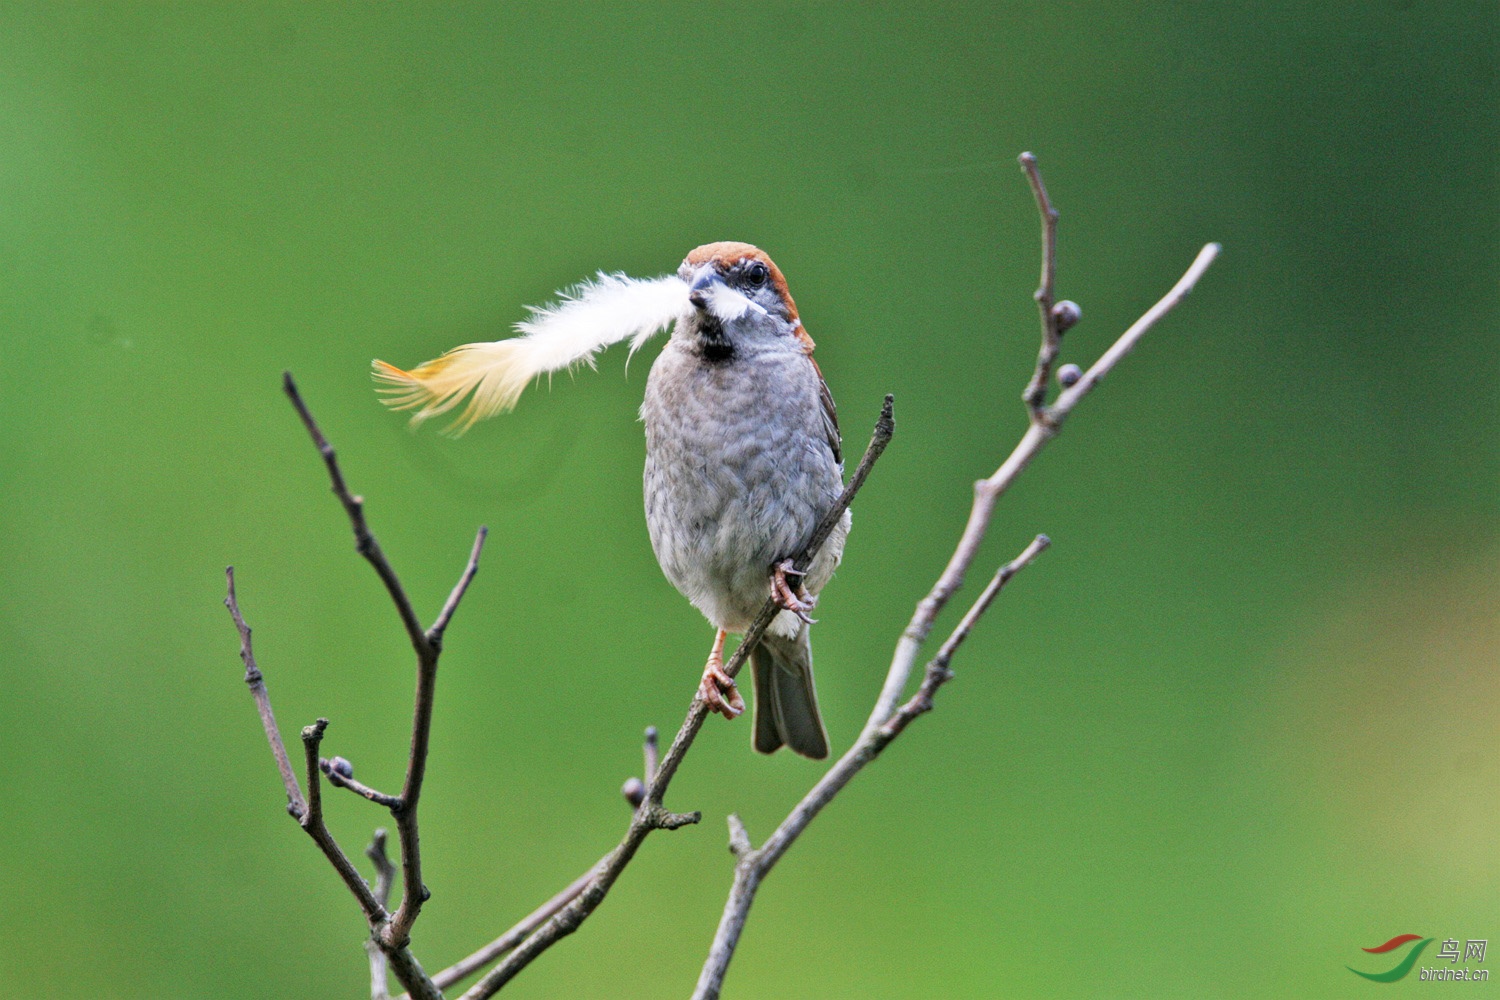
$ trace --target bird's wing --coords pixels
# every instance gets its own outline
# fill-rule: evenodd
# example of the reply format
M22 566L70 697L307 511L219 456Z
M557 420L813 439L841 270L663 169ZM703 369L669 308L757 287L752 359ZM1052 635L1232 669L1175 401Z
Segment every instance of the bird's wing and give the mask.
M841 436L837 420L836 407L830 391L815 360L809 353L808 358L818 379L819 392L824 428L831 451L840 468L844 465L841 447Z
M820 400L824 426L827 442L837 464L842 470L843 462L840 431L837 420L836 407L829 389L813 356L815 342L796 313L794 304L791 312L796 326L794 334L799 341L818 381Z

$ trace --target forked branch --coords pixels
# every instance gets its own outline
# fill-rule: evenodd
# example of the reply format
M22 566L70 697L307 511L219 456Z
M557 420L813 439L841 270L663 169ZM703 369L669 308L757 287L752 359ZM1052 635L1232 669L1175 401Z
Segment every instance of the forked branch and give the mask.
M357 900L371 928L372 996L385 993L385 970L393 972L414 998L441 1000L441 990L427 977L407 947L412 928L429 893L422 881L418 813L429 747L436 673L445 631L477 571L487 529L478 529L467 563L432 627L424 631L403 585L366 522L363 498L350 493L335 453L304 402L290 373L285 373L283 387L326 465L333 491L348 516L359 553L371 564L389 593L418 661L411 737L405 778L400 795L388 795L355 780L347 760L320 758L319 750L328 722L325 718L303 730L308 790L304 800L271 710L264 679L254 660L250 630L238 606L232 567L227 572L227 605L239 632L248 681L288 795L288 810L315 841ZM392 880L384 852L384 833L379 834L370 854L381 874L373 891L337 843L323 821L321 795L324 774L332 785L351 790L390 811L400 840L404 892L401 905L393 915L386 908Z
M903 703L913 667L940 611L961 585L987 533L997 501L1047 442L1057 435L1065 418L1155 323L1185 297L1218 253L1218 244L1206 245L1177 284L1115 342L1087 372L1067 386L1049 407L1044 400L1061 347L1062 333L1080 317L1076 304L1055 301L1057 211L1048 196L1034 156L1024 152L1019 159L1030 184L1042 221L1041 279L1036 295L1042 328L1036 368L1022 396L1030 417L1028 428L1011 454L991 476L977 483L969 520L951 558L933 588L918 604L912 619L900 638L881 693L856 743L822 777L759 848L755 848L738 816L729 817L730 849L736 859L734 878L718 928L693 995L694 1000L715 1000L761 881L811 821L849 782L917 717L933 708L933 694L952 676L950 664L957 651L1006 582L1027 565L1051 543L1040 534L1015 559L1001 567L931 660L916 692Z
M410 748L404 783L399 797L372 800L389 807L400 839L404 895L400 907L380 931L388 947L404 948L423 904L430 895L422 879L418 811L428 754L437 669L443 634L476 573L488 529L478 529L468 562L433 626L424 631L404 587L366 522L363 498L349 492L334 450L309 412L289 371L284 376L283 387L328 468L332 490L348 515L358 551L372 565L391 597L417 659L417 677Z

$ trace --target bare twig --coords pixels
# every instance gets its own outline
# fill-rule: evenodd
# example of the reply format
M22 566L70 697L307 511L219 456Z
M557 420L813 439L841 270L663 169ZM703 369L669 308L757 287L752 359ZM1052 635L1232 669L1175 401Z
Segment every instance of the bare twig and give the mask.
M927 665L923 680L916 693L878 730L884 737L894 738L916 717L932 709L934 692L954 676L949 666L955 654L1007 582L1050 546L1051 540L1045 535L1038 535L1016 558L1001 566L939 649L938 653Z
M648 726L645 731L643 743L644 771L645 778L629 777L621 788L622 795L633 810L638 809L645 800L647 787L654 779L659 761L658 730L655 726Z
M1064 390L1050 407L1044 404L1047 384L1058 355L1062 328L1077 319L1077 306L1062 311L1054 300L1057 212L1049 200L1034 155L1025 152L1019 159L1033 190L1042 219L1042 264L1040 285L1036 293L1043 331L1036 369L1022 396L1030 416L1029 427L1011 454L991 476L977 483L969 520L950 560L929 594L923 598L899 640L884 686L861 734L851 748L800 801L760 848L753 848L739 818L730 817L730 849L736 858L735 875L721 920L693 996L694 1000L715 1000L757 890L764 877L816 815L868 763L916 717L931 709L934 692L951 677L950 660L1004 584L1051 543L1041 534L1015 559L1003 565L938 651L915 694L902 703L915 660L940 611L958 589L987 532L996 503L1047 442L1057 435L1066 416L1161 317L1185 297L1218 253L1218 244L1207 244L1177 284L1115 342L1085 375Z
M272 715L264 683L250 648L250 632L236 604L233 571L228 571L228 606L238 628L249 681L288 793L290 811L323 851L365 912L375 950L371 952L372 996L386 994L385 972L388 967L415 998L441 1000L440 989L427 977L408 948L411 928L429 894L422 882L417 812L428 754L436 671L445 631L476 572L487 532L480 527L464 570L431 628L423 631L410 600L364 518L363 499L349 492L335 453L306 406L290 373L284 374L284 389L323 459L334 491L349 518L358 549L386 586L417 658L417 679L410 750L401 795L391 796L353 779L345 761L324 761L317 756L327 719L303 731L309 789L304 801ZM383 883L378 893L372 891L334 840L322 819L320 774L327 774L330 781L390 810L400 838L404 889L402 903L393 916L386 910L392 881L381 832L371 850Z
M416 693L414 699L413 724L406 776L400 796L401 806L392 810L401 844L404 889L402 902L384 932L389 945L404 946L423 904L430 895L422 879L417 812L427 763L438 660L441 652L442 634L476 572L487 532L485 526L478 529L467 565L431 633L425 635L423 645L414 645L418 656Z
M303 728L301 733L306 759L306 779L308 784L306 812L300 821L302 826L318 845L358 901L372 928L379 928L387 919L385 908L376 899L371 889L339 846L326 826L323 818L318 750L329 720L320 717L314 724Z
M432 976L432 980L441 990L454 985L482 970L486 966L507 953L581 893L606 859L602 859L587 871L500 936L460 961ZM404 996L397 1000L410 1000Z
M395 870L387 855L386 849L387 831L381 827L374 832L371 843L367 847L365 853L376 869L376 879L373 892L378 902L387 907L394 878ZM365 942L370 967L372 1000L390 1000L387 970L387 959L376 940L372 938Z
M436 650L440 650L443 636L466 591L477 573L483 546L487 537L487 527L481 526L478 530L467 565L451 592L433 625L428 629L426 634L428 641Z
M693 1000L710 1000L717 997L760 883L822 809L915 718L932 708L932 693L951 676L947 662L1003 585L1050 544L1046 536L1038 536L1018 557L1003 566L985 592L975 602L929 669L930 686L926 684L881 728L866 731L809 792L758 849L753 847L742 823L736 815L729 818L730 849L736 858L734 878L721 919L694 993Z
M344 482L344 472L339 471L339 460L305 403L290 372L282 372L282 387L297 412L329 470L329 477L333 482L333 494L338 497L354 528L354 547L373 567L388 591L414 648L420 653L429 644L411 601L386 556L365 520L365 497L353 495Z
M387 840L387 831L383 828L379 828L374 831L371 843L367 846L365 854L375 868L377 877L373 889L374 895L383 907L387 905L394 880L395 871L389 859L386 848Z
M324 461L330 477L332 490L346 511L355 535L357 551L369 561L386 587L397 609L409 638L419 653L427 646L428 642L411 602L397 576L369 528L363 510L364 498L350 493L338 464L335 451L324 436L301 397L291 372L283 372L283 389L291 401Z
M398 807L391 808L401 845L404 892L401 904L383 932L388 945L398 948L405 945L422 906L430 894L422 879L419 835L418 808L427 763L438 660L441 652L442 635L475 574L488 529L479 527L467 564L432 629L424 635L421 643L413 643L418 658L411 741L406 774Z
M1082 398L1088 395L1161 319L1190 294L1203 274L1222 250L1219 243L1210 243L1202 247L1192 263L1175 285L1156 303L1129 327L1101 357L1084 373L1079 381L1061 393L1050 408L1054 422L1060 424Z
M328 779L330 784L349 790L377 804L392 810L401 809L401 801L398 797L383 793L341 772L335 763L323 758L319 763L320 770Z
M866 729L877 727L889 718L906 687L920 649L940 611L961 585L986 533L997 502L1048 442L1057 436L1065 419L1077 405L1162 317L1185 297L1220 251L1218 243L1204 246L1190 267L1168 293L1130 327L1073 386L1063 391L1047 410L1046 419L1032 422L1010 455L992 475L975 483L975 496L967 524L949 563L928 595L921 600L899 643L893 664Z
M397 610L417 658L417 679L409 757L402 792L395 798L350 784L344 785L391 809L401 844L401 859L404 891L400 907L380 930L384 946L390 949L403 948L409 941L411 929L430 893L422 880L418 812L428 753L437 669L443 634L476 572L488 529L479 528L466 567L431 629L423 630L402 584L369 528L363 510L363 499L349 492L334 452L303 400L290 372L285 372L283 386L326 465L334 492L350 519L358 552L367 559L382 580Z
M464 993L459 1000L486 1000L553 944L572 933L594 912L648 834L657 829L670 829L700 820L699 813L677 814L666 811L662 804L667 788L707 717L707 707L701 696L696 693L683 723L658 765L623 839L598 867L581 893L530 935L499 964ZM866 452L837 502L819 523L805 549L793 560L795 569L805 570L854 498L894 433L893 398L888 395ZM769 598L724 669L731 677L737 673L780 608Z
M246 669L245 680L256 703L266 736L281 775L288 800L287 809L292 816L300 821L306 811L306 803L293 770L273 713L264 679L255 661L252 645L252 631L241 614L236 597L234 570L232 566L226 568L227 594L224 602L230 613L240 636L240 655Z
M741 858L747 854L753 849L747 830L738 814L731 813L727 818L727 823L729 830L729 849L736 858Z
M284 761L283 779L296 794L288 810L318 846L358 902L371 929L372 940L380 943L382 930L389 920L385 899L378 897L360 875L327 828L322 816L319 747L329 720L322 719L302 731L308 783L308 792L305 801L293 775L289 778L290 766L279 732L269 711L269 700L261 672L256 667L250 687L262 712L263 722L269 720L267 736L281 767ZM427 978L407 948L381 945L390 965L413 996L425 1000L442 1000L440 992ZM239 610L232 569L228 573L228 594L225 601L240 633L242 658L247 662L247 676L254 661L250 629Z
M1034 423L1045 419L1044 401L1051 372L1061 348L1061 328L1053 308L1056 264L1056 238L1059 213L1050 201L1034 155L1026 151L1019 159L1035 197L1041 220L1041 277L1034 298L1038 306L1042 328L1042 340L1035 371L1022 396Z
M372 928L380 926L387 919L387 914L323 823L317 750L329 721L322 719L302 731L307 768L308 792L305 800L292 771L285 746L272 713L264 678L255 661L251 639L252 631L244 619L238 604L233 571L231 566L226 572L227 588L226 604L239 632L241 643L241 656L247 667L247 680L260 712L267 737L277 761L289 799L288 811L318 845L355 897Z

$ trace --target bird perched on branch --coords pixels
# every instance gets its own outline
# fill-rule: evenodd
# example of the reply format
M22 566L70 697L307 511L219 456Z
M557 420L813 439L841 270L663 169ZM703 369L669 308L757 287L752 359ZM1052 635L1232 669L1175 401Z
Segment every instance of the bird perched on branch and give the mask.
M717 630L699 688L707 707L732 719L744 711L743 699L723 666L726 635L746 631L770 594L782 608L750 656L755 692L754 748L767 754L784 745L809 758L826 758L829 747L814 690L808 614L839 562L851 521L847 510L802 577L790 564L842 492L843 464L834 403L812 355L813 346L780 270L762 250L748 244L722 241L691 251L675 274L646 280L601 273L516 325L521 337L461 346L408 372L376 360L375 373L390 406L415 410L414 423L449 411L468 399L455 428L510 409L536 376L587 362L604 346L629 339L632 353L654 334L673 325L673 334L649 373L641 414L646 430L645 507L652 547L668 580L706 616Z

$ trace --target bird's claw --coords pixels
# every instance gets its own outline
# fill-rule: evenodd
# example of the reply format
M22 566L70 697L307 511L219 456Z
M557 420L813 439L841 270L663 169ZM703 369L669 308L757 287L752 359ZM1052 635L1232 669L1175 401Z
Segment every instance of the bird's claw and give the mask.
M726 719L733 720L745 711L745 703L733 678L723 671L722 660L711 659L705 668L700 684L699 693L709 710L724 715Z
M808 595L801 585L800 580L806 573L796 570L791 559L787 559L772 567L771 582L771 596L781 608L792 613L806 624L813 624L817 621L807 614L816 606L817 598L812 595ZM788 575L799 578L797 590L793 591L787 580Z

